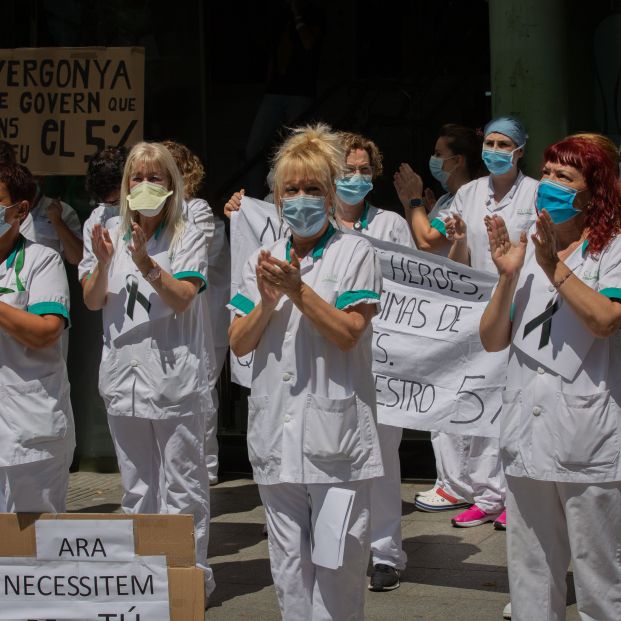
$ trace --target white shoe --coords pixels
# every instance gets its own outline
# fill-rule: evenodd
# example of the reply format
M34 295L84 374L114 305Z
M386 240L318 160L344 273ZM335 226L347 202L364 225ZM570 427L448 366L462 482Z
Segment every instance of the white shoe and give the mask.
M504 608L503 611L503 619L508 620L512 620L511 603L510 601Z
M419 511L428 512L433 512L451 510L465 508L471 505L463 499L456 498L446 493L441 488L437 488L432 494L424 496L418 496L415 500L415 506Z
M436 493L437 487L430 488L432 489L418 492L420 491L415 492L415 498L422 497L430 496L434 496Z

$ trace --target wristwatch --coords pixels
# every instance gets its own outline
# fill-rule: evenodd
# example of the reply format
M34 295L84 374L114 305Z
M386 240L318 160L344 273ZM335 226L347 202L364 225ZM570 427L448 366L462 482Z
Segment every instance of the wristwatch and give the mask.
M415 207L424 206L424 202L422 198L413 198L415 199L410 199L409 203L410 207L414 208Z
M159 279L161 275L161 270L160 266L156 263L144 276L145 280L150 283L152 283Z

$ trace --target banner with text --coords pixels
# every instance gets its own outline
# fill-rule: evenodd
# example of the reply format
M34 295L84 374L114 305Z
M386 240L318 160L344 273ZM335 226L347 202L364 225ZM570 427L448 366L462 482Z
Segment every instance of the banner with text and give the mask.
M36 174L85 175L88 159L97 151L109 145L132 145L141 140L143 135L144 85L144 48L108 48L98 47L68 48L56 47L52 48L21 48L0 50L0 138L13 146L18 160Z
M373 320L373 362L378 410L378 420L384 424L414 429L443 431L462 435L498 437L501 394L506 378L507 351L491 354L484 351L478 333L480 319L497 279L493 274L477 271L440 256L369 238L380 258L383 276L382 311ZM241 210L231 220L232 296L238 290L243 265L252 252L281 234L275 206L247 198ZM231 355L232 381L250 387L252 356L239 359Z

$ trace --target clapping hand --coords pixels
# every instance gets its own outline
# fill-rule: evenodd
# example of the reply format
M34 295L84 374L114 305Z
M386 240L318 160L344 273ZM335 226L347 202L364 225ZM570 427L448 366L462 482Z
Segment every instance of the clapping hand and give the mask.
M485 216L485 224L487 229L491 253L493 261L498 271L499 275L510 278L514 278L519 274L524 262L527 244L527 234L522 230L519 241L517 243L511 242L504 220L499 215Z

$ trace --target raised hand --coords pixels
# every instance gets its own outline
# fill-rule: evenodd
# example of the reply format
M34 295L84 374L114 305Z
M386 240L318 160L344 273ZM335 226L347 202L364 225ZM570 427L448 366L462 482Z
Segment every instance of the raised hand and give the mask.
M290 262L279 260L271 256L266 257L264 261L260 263L260 267L263 278L273 287L282 294L286 294L290 298L294 297L300 292L302 284L299 259L293 248L290 249Z
M278 278L274 277L269 269L271 254L267 251L262 250L259 254L256 269L257 284L263 306L267 308L274 308L284 293L274 283L278 282Z
M57 224L62 222L62 206L59 198L52 200L46 209L46 214L49 219L53 224Z
M404 207L410 207L410 199L422 198L423 194L423 182L420 176L412 170L408 163L402 163L397 171L394 175L393 180L394 186L397 192L399 199Z
M452 213L449 217L445 219L446 235L449 240L453 242L458 242L465 243L467 240L467 226L465 222L458 213Z
M241 189L239 192L235 192L230 198L227 202L224 207L224 214L230 219L233 212L240 210L242 197L245 195L245 190Z
M487 230L491 253L493 261L498 271L499 275L511 278L515 277L519 274L524 262L527 245L527 234L522 230L519 241L517 243L511 242L504 220L498 215L484 217Z
M111 262L114 251L114 247L107 229L100 224L95 224L93 228L91 236L93 252L99 263L104 266L108 266Z
M553 274L557 264L559 261L557 239L556 232L550 216L547 211L543 210L539 215L536 221L536 233L531 236L535 249L535 257L538 264L544 271L548 275Z
M147 238L142 228L136 222L132 222L131 242L128 246L132 259L138 268L142 271L151 266L150 258L147 252Z

